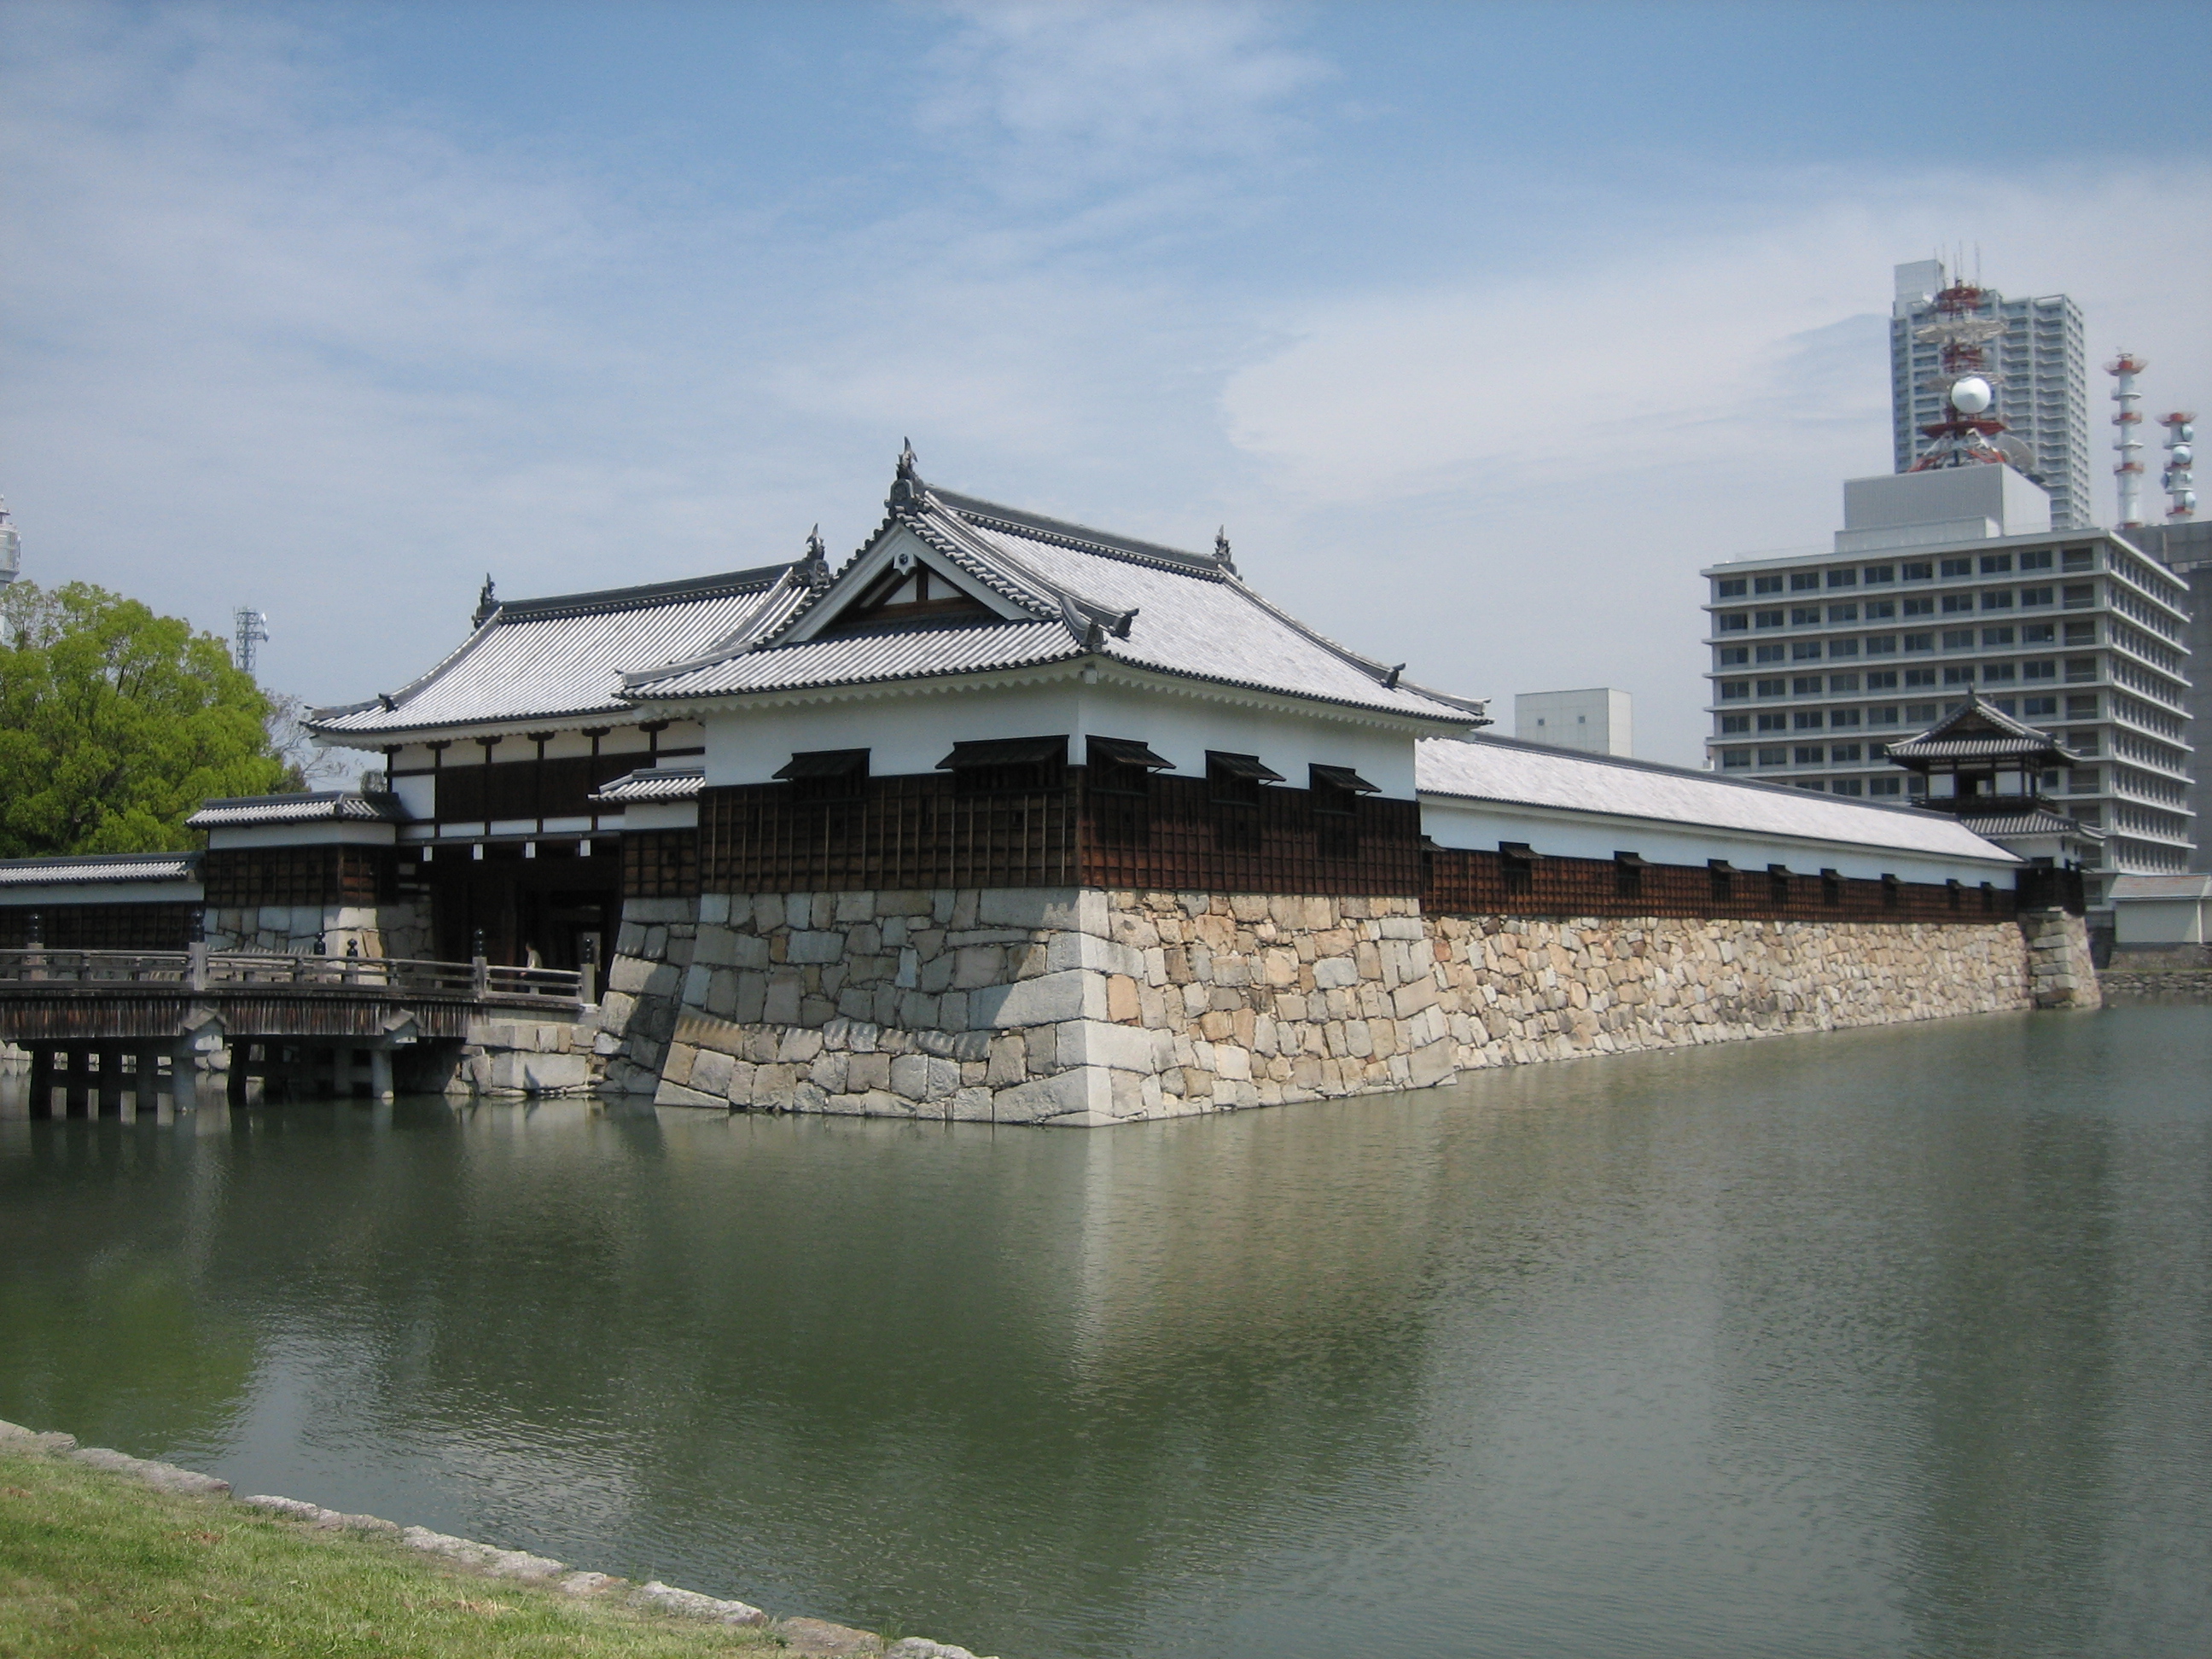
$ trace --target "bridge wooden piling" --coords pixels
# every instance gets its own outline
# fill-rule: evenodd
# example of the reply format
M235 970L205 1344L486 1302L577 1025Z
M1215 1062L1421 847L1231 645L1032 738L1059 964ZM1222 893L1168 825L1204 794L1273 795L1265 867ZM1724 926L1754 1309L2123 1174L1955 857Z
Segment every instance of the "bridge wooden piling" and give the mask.
M180 1111L198 1103L198 1069L219 1049L228 1050L228 1097L246 1104L254 1091L273 1101L327 1093L393 1099L401 1053L458 1055L475 1018L574 1019L581 1012L580 975L574 971L465 963L212 952L199 944L183 952L0 950L0 1037L30 1052L30 1115L52 1117L57 1091L68 1116L120 1116L126 1094L139 1115L155 1110L165 1092Z

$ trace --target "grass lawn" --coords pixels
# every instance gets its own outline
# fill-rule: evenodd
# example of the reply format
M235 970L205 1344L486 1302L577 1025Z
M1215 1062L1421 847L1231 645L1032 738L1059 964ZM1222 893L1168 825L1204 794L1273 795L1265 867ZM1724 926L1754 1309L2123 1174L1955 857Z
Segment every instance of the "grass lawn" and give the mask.
M65 1460L0 1451L0 1657L29 1659L58 1656L630 1656L752 1654L763 1659L782 1645L768 1630L708 1626L624 1605L617 1595L595 1600L471 1573L379 1536L319 1531L215 1498L173 1495Z

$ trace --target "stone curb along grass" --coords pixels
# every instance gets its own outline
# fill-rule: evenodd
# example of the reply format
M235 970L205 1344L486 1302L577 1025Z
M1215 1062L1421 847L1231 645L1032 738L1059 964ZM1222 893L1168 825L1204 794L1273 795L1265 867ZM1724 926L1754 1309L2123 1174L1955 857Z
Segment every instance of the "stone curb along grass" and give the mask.
M574 1568L550 1558L393 1522L377 1516L335 1511L301 1500L276 1495L252 1495L234 1499L241 1505L324 1530L378 1535L491 1577L534 1583L576 1596L596 1596L625 1591L631 1605L732 1626L767 1626L794 1653L875 1655L880 1659L979 1659L968 1649L909 1637L887 1644L873 1633L805 1618L773 1621L765 1611L739 1601L722 1599L652 1581L635 1586L620 1577ZM169 1492L205 1498L232 1498L231 1483L215 1476L103 1448L80 1446L70 1434L39 1432L0 1419L0 1449L64 1457Z

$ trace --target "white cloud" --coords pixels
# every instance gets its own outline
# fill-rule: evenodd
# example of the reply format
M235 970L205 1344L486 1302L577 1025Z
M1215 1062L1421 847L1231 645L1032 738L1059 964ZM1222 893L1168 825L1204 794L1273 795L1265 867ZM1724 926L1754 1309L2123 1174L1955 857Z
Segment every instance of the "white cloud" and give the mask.
M788 553L817 518L840 547L871 527L902 435L944 482L1189 545L1227 517L1243 567L1289 607L1433 680L1480 694L1607 680L1638 691L1639 732L1670 758L1698 753L1697 565L1731 554L1826 536L1841 477L1887 465L1885 311L1889 265L1940 242L1980 240L1992 279L2010 290L2069 290L2089 309L2095 352L2124 343L2151 356L2150 398L2212 404L2203 169L2045 179L1778 177L1728 181L1725 226L1644 200L1623 204L1613 247L1540 283L1494 276L1474 251L1461 276L1415 288L1335 287L1212 234L1316 171L1303 97L1327 75L1268 10L1194 7L963 8L916 74L939 166L898 156L893 216L821 224L785 207L808 185L803 160L750 197L646 214L632 203L672 196L479 143L349 92L316 37L237 13L84 8L21 13L0 81L0 173L12 235L0 283L14 331L0 431L32 576L100 579L218 628L246 601L272 613L271 678L319 700L353 699L415 673L455 640L487 567L507 592L549 592L753 563ZM1512 225L1515 255L1573 231L1534 216ZM1570 182L1577 228L1607 205L1587 175ZM886 152L907 144L900 106L886 112Z
M967 3L950 9L962 27L928 55L929 85L918 112L925 132L1000 154L992 172L1000 186L1016 197L1055 198L1076 190L1206 166L1266 160L1304 130L1285 103L1330 73L1322 59L1285 45L1277 11L1253 4L1075 3Z
M1313 501L1376 501L1433 492L1499 490L1727 458L1753 498L1759 471L1784 451L1817 443L1840 465L1873 471L1887 465L1887 349L1841 360L1822 348L1827 331L1851 317L1887 314L1889 266L1966 222L1979 228L1996 282L2010 291L2069 290L2090 310L2093 350L2121 331L2154 337L2172 384L2202 386L2212 368L2212 331L2197 272L2212 251L2212 171L2088 177L2045 187L1958 177L1885 180L1811 205L1784 207L1759 230L1621 248L1613 261L1504 284L1475 281L1415 294L1357 296L1322 304L1284 325L1294 343L1231 377L1223 398L1232 439L1275 468L1284 485ZM1777 180L1776 202L1802 201L1802 193ZM2146 284L2145 270L2173 275Z

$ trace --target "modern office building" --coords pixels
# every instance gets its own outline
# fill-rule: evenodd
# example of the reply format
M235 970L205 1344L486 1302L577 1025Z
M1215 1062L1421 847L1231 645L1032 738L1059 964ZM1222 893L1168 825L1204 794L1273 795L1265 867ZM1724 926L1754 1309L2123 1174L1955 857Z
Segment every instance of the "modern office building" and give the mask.
M1515 737L1520 740L1597 754L1626 757L1632 755L1632 695L1623 690L1601 688L1517 694L1514 699Z
M2049 493L2054 527L2083 527L2094 522L2087 383L2088 368L2081 309L2065 295L2016 299L1960 281L1960 289L1971 292L1974 313L1999 325L1987 343L1985 374L1996 396L1990 412L2026 446L2033 463L2026 469ZM1942 261L1931 259L1896 266L1891 335L1895 468L1904 473L1925 454L1930 441L1923 430L1948 416L1938 340L1919 337L1932 319L1935 298L1950 283Z
M2160 873L2186 869L2191 851L2188 587L2176 574L2112 531L2053 526L2047 494L2006 465L1978 465L1846 482L1845 524L1831 549L1755 557L1707 568L1712 764L1717 772L1853 797L1909 799L1917 782L1886 759L1884 744L1925 732L1978 691L1997 710L2056 736L2075 763L2039 781L2081 823L2104 832L2103 872ZM2092 873L2091 902L2099 902L2104 880Z
M2205 666L2212 662L2212 521L2183 520L2123 531L2126 539L2155 557L2188 586L2191 617L2188 636L2193 666L2187 699L2195 733L2212 730L2212 671ZM2212 872L2212 776L2200 765L2188 798L2193 814L2194 853L2188 868Z

